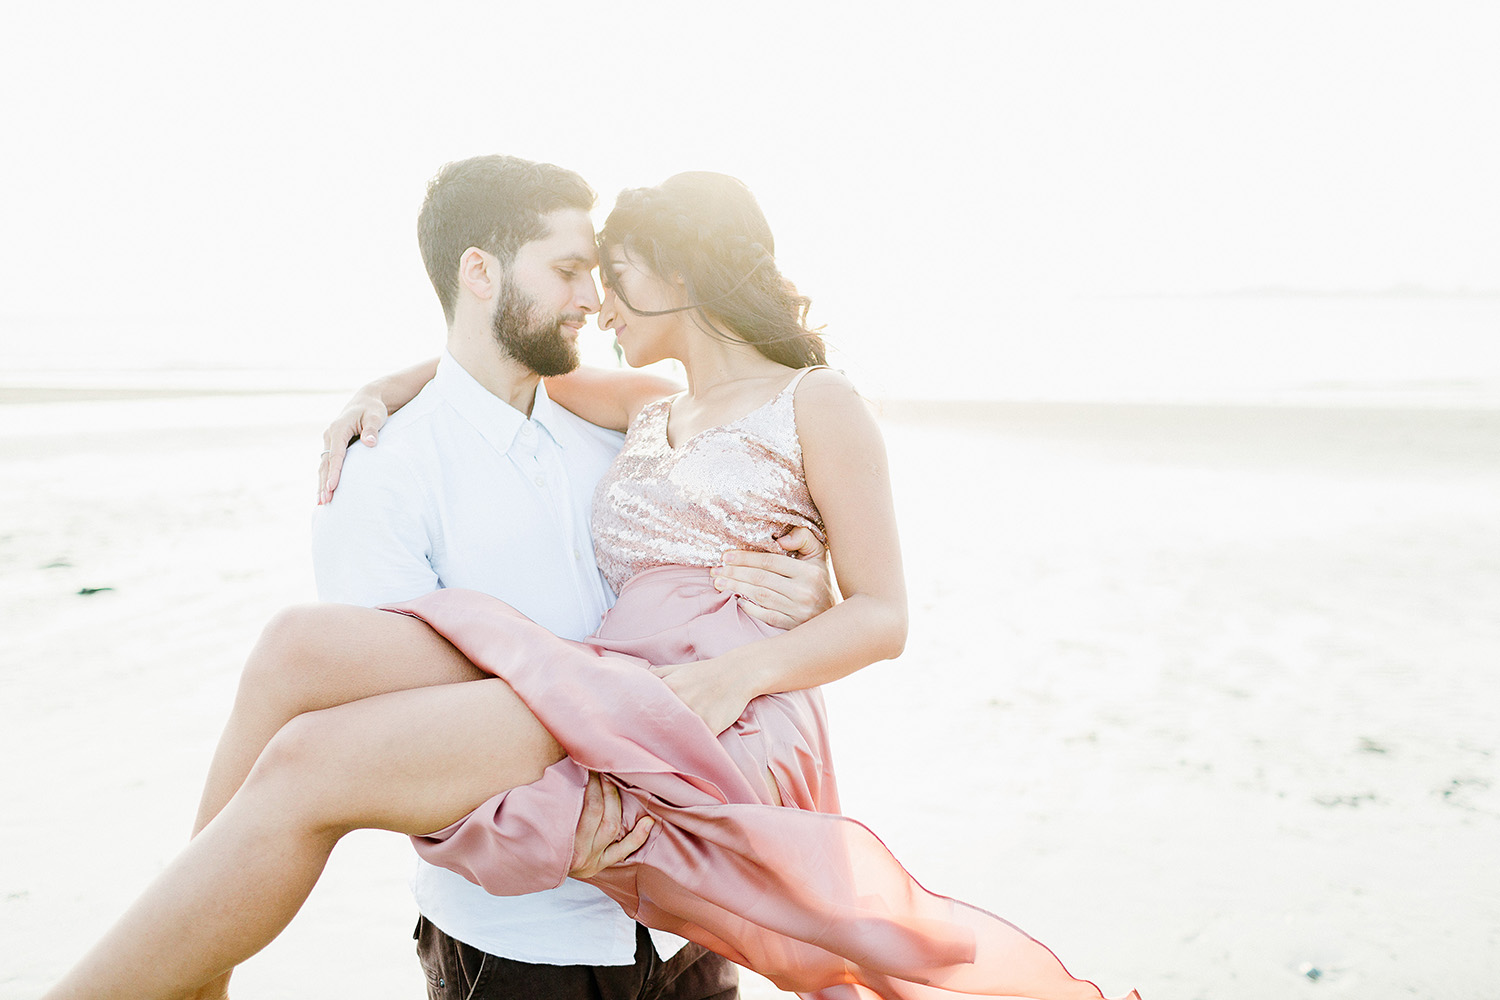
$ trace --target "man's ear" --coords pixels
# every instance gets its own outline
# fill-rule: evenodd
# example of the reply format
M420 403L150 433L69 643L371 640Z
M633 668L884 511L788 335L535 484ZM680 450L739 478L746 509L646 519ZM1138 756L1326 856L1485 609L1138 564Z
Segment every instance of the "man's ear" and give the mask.
M487 301L499 293L501 286L501 274L498 260L491 255L475 247L468 247L460 257L458 275L459 284L477 298Z

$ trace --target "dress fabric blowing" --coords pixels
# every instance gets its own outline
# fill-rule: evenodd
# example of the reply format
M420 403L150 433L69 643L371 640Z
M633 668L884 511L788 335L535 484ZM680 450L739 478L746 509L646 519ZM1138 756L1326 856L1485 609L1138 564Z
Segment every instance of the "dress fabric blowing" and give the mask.
M634 420L619 457L595 494L594 535L599 565L620 596L594 636L582 643L559 639L499 600L472 591L442 590L392 609L424 619L481 668L505 679L569 754L534 783L499 794L452 827L413 841L426 861L456 871L496 895L516 895L556 886L566 877L588 772L597 770L620 789L627 825L649 814L658 824L629 862L589 879L641 923L681 935L769 978L782 989L828 1000L880 997L910 1000L967 994L1061 1000L1102 997L1095 985L1072 977L1046 947L995 915L922 889L867 827L839 814L821 693L815 689L757 697L732 727L717 737L645 666L707 659L779 631L742 613L737 598L714 590L708 572L727 548L778 551L774 538L801 524L823 538L823 524L807 490L795 426L794 395L804 369L771 401L746 416L671 446L666 435L670 400L650 404Z

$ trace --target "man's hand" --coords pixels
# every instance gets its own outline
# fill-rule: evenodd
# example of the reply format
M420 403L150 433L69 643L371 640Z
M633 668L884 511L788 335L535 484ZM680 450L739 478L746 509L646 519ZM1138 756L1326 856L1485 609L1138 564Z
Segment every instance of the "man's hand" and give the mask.
M649 816L641 818L630 831L623 831L622 806L618 788L611 782L604 782L597 772L590 772L577 828L569 877L586 878L625 860L645 843L655 821Z
M807 527L799 527L777 540L786 555L747 551L725 552L722 565L712 570L716 589L732 592L746 599L740 606L745 613L769 625L788 629L804 623L833 606L837 599L824 547Z
M338 484L346 451L350 443L357 437L368 447L376 446L379 430L389 417L388 409L378 396L358 394L351 400L344 410L323 433L324 450L319 465L318 504L327 504Z

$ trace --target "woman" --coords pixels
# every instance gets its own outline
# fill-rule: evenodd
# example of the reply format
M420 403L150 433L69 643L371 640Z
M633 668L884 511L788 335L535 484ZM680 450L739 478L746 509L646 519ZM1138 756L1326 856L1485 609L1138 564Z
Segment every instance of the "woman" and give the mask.
M202 986L263 946L291 919L342 833L371 826L413 834L423 855L501 894L556 884L568 871L574 826L592 771L619 788L629 822L648 832L638 852L589 878L642 922L687 936L795 990L837 996L931 997L948 992L1052 998L1100 997L1096 987L1071 977L1045 948L1000 918L921 890L865 827L838 815L817 685L899 652L906 632L905 595L883 449L867 408L844 379L822 367L822 342L804 326L806 303L775 270L770 233L749 191L723 175L687 174L622 196L601 235L604 315L632 365L675 356L687 371L687 393L640 408L619 460L596 494L596 552L620 599L590 644L560 641L499 602L471 592L445 590L397 608L403 615L332 606L302 612L272 634L319 682L325 711L270 710L226 743L238 758L214 769L225 785L250 772L217 816L52 996L172 996ZM725 547L771 547L770 525L807 527L828 544L845 601L790 633L764 626L714 589L707 573ZM205 814L227 790L205 793Z

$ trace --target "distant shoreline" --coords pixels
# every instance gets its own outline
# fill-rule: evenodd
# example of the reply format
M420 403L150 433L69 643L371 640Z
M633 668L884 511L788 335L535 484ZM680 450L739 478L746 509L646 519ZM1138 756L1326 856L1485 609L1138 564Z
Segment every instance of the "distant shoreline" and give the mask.
M1318 385L1197 395L1165 393L1068 394L974 398L872 397L880 414L897 419L920 418L940 413L946 418L971 419L980 413L1009 408L1103 409L1132 410L1202 408L1216 410L1404 410L1500 411L1500 387L1476 381L1472 383L1418 383L1407 386ZM0 406L248 397L350 395L356 383L235 385L199 384L180 379L176 385L101 385L53 383L0 384Z
M1456 469L1500 469L1500 399L1390 400L1313 397L1252 400L1229 398L1199 400L871 399L891 439L972 439L981 453L998 446L1042 449L1054 455L1085 454L1091 460L1165 462L1190 466L1340 470L1358 475L1427 474ZM325 423L336 414L348 392L282 386L273 388L0 386L0 409L11 404L0 430L0 461L102 450L139 452L173 448L246 446L286 431L303 436L313 447ZM944 475L969 476L972 470L947 469Z
M323 388L287 387L248 388L186 387L104 387L25 385L0 385L0 405L20 404L84 402L102 402L241 396L319 395L353 390Z
M1152 291L1100 294L1098 298L1112 300L1151 300L1278 299L1337 299L1350 300L1373 299L1416 299L1430 301L1453 300L1500 300L1500 288L1437 288L1413 284L1400 284L1381 288L1327 288L1273 285L1218 289L1192 292Z

